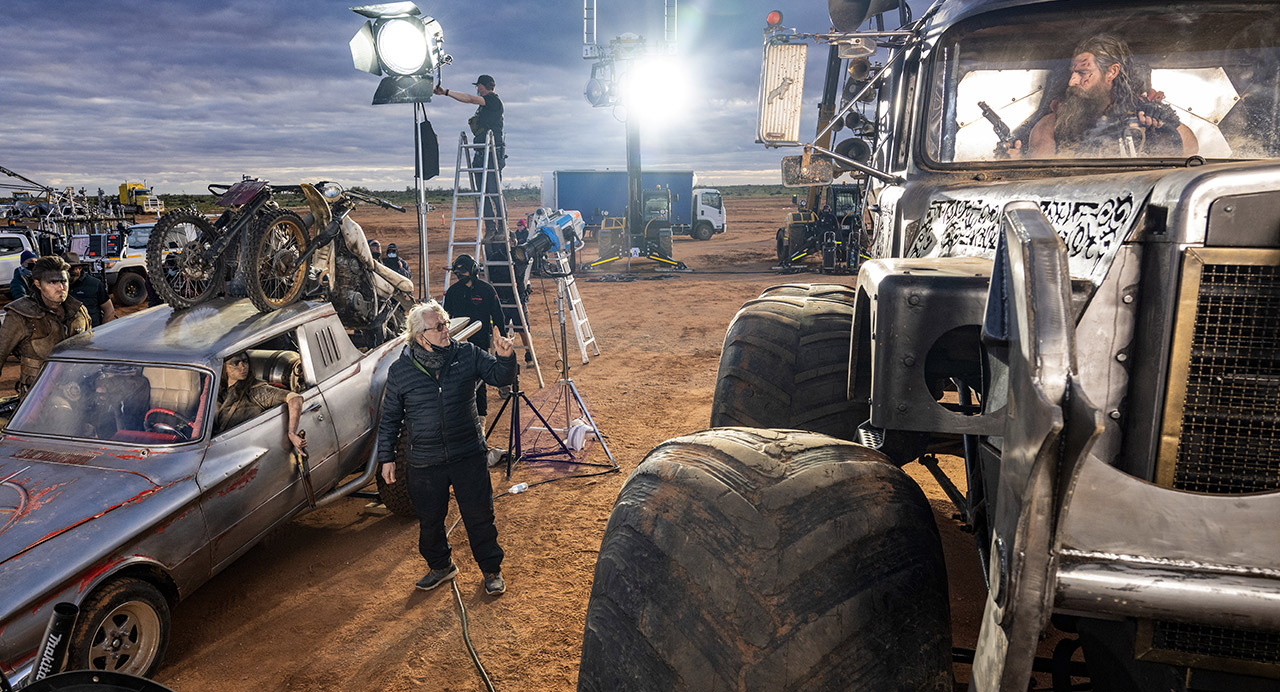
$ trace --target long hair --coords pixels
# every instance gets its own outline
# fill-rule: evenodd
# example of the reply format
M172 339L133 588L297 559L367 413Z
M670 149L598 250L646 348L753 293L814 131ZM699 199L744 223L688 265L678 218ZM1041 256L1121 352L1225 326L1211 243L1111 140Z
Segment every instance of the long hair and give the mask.
M1104 74L1114 65L1119 65L1120 69L1111 86L1111 98L1114 110L1125 113L1133 112L1138 108L1141 95L1147 92L1148 71L1135 60L1131 50L1125 41L1111 34L1104 33L1093 36L1076 45L1073 55L1088 53L1092 54L1099 71Z

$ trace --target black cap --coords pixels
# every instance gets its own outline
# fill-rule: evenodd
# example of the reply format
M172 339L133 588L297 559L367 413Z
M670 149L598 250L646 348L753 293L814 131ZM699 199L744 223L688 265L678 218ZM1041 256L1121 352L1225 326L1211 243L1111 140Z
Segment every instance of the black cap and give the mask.
M389 257L393 257L393 258L397 256L397 247L395 243L390 243L387 247L387 249L385 254Z
M473 85L482 85L491 90L495 87L495 81L492 76L485 74L481 74L475 82L473 82Z
M455 272L464 272L471 273L478 270L478 265L473 257L467 254L461 254L452 262L451 269Z

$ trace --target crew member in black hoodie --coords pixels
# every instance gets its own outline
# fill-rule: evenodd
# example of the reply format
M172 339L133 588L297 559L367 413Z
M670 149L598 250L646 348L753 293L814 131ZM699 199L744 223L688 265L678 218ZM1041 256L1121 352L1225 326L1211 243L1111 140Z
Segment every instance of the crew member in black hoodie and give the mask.
M452 339L448 331L449 315L439 303L432 300L411 309L407 320L408 344L400 358L389 367L379 428L378 453L383 479L389 483L396 482L395 454L402 428L407 438L407 480L409 493L420 522L419 550L431 569L415 586L429 591L458 575L444 528L451 485L467 530L472 553L481 570L486 593L497 596L506 590L501 568L504 553L497 540L492 487L487 466L487 448L476 404L475 388L479 379L495 387L513 383L517 366L511 339L492 329L497 358L473 344Z

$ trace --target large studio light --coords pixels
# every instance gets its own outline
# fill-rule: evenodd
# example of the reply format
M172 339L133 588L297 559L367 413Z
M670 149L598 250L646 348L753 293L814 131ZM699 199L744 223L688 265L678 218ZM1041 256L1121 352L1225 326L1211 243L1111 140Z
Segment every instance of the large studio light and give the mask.
M658 124L677 118L683 113L690 98L690 91L688 73L684 66L672 56L658 55L648 55L630 62L618 85L620 100L630 111L636 113L645 124Z
M387 74L378 86L373 100L374 104L430 101L440 68L451 62L451 57L443 52L443 31L438 21L424 15L413 2L396 2L353 7L352 11L369 18L350 41L349 46L355 68L376 75Z

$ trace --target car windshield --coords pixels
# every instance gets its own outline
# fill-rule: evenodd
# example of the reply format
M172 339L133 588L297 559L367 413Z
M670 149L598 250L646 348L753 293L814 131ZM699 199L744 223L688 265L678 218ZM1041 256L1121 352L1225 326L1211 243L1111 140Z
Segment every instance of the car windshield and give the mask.
M925 135L926 157L940 164L1017 159L1052 159L1055 165L1068 159L1165 158L1198 155L1208 159L1274 158L1280 153L1280 21L1270 4L1176 3L1161 7L1046 10L1022 7L1010 12L985 14L957 25L942 37L935 50ZM1006 141L1016 143L1010 156L997 135L1007 128Z
M142 364L50 361L18 409L7 427L7 431L146 444L178 443L200 436L211 378L207 373L193 369Z
M127 238L127 244L129 248L146 250L150 236L152 225L149 224L144 226L137 226L130 229Z

